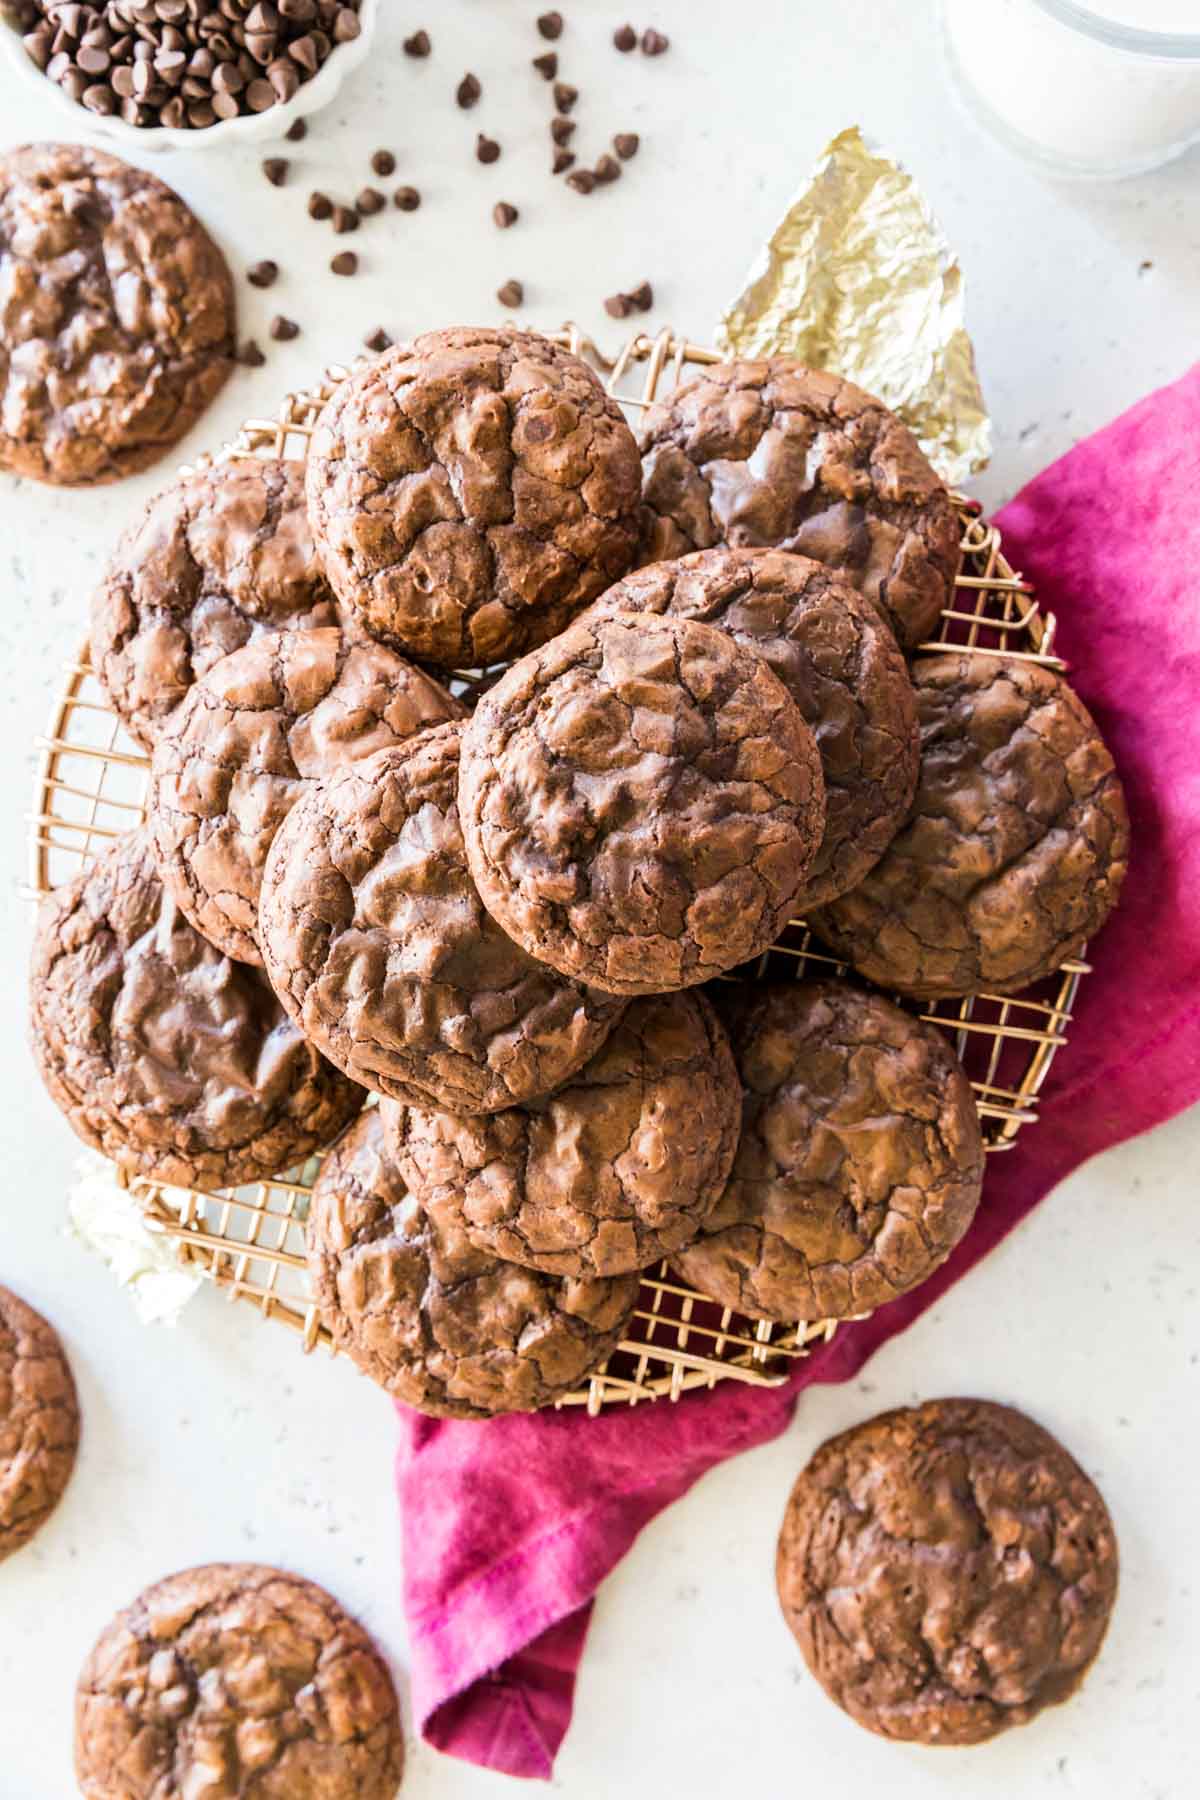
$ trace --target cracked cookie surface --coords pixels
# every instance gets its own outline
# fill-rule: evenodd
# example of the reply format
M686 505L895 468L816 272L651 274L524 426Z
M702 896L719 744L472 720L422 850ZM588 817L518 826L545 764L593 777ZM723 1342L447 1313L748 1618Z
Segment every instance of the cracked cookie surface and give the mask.
M115 708L138 742L152 750L161 720L181 702L191 685L221 658L268 630L338 625L334 597L318 561L305 509L303 465L299 463L246 457L183 476L151 500L140 519L122 536L92 601L90 658Z
M635 1306L639 1287L636 1275L593 1280L561 1279L517 1266L471 1244L453 1210L437 1203L419 1204L408 1191L385 1142L379 1108L370 1108L326 1157L313 1192L306 1228L308 1263L318 1304L337 1343L365 1373L399 1399L429 1415L469 1419L536 1410L570 1392L606 1358L622 1338Z
M974 1219L982 1184L984 1153L974 1099L966 1076L941 1032L880 997L838 981L812 980L737 992L726 1015L743 1093L740 1138L730 1178L696 1240L671 1259L685 1280L722 1304L752 1317L788 1321L843 1318L871 1310L920 1284L944 1261Z
M1112 1524L1099 1490L1047 1431L1012 1408L974 1399L946 1399L882 1414L824 1443L801 1474L790 1497L777 1549L777 1582L782 1609L810 1670L829 1696L861 1725L888 1738L933 1745L968 1745L988 1739L1072 1695L1099 1651L1116 1595L1118 1556Z
M6 1288L0 1287L0 1562L31 1540L59 1503L74 1466L80 1433L79 1407L72 1374L57 1333L42 1316Z
M708 1001L697 993L635 999L606 1043L576 1077L544 1101L479 1119L416 1107L383 1107L388 1145L402 1176L420 1201L460 1224L472 1243L523 1266L565 1276L617 1275L649 1266L689 1242L713 1213L733 1161L741 1115L739 1079L725 1032Z
M785 926L817 853L824 826L824 783L817 746L794 701L760 656L708 624L668 617L614 615L577 623L558 639L515 664L481 700L464 733L459 808L469 864L481 897L501 927L531 954L570 975L609 991L636 994L686 987L752 958L770 945Z
M545 1094L572 1075L597 1050L623 1010L622 998L586 988L531 958L502 931L480 901L466 863L457 803L461 725L452 722L336 772L311 788L293 807L271 847L260 902L260 938L270 979L293 1019L325 1055L353 1079L390 1098L466 1112L493 1112Z
M1038 665L989 655L947 655L920 659L912 665L922 743L918 789L908 820L863 883L808 920L821 937L874 983L913 996L966 995L985 990L1015 992L1054 972L1100 928L1117 901L1128 863L1129 825L1121 783L1099 731L1080 700L1059 675Z
M825 783L826 809L824 836L796 905L799 910L827 902L857 884L882 853L905 817L915 789L919 751L915 701L906 666L891 631L874 608L826 566L783 551L716 549L640 569L619 582L588 610L587 619L616 612L683 617L716 626L761 655L787 688L817 740Z
M934 635L941 610L949 604L960 561L960 529L951 497L906 426L877 399L838 377L782 357L716 365L646 412L640 436L646 516L643 561L667 560L722 544L737 547L771 546L804 554L837 570L876 605L906 651Z
M75 1769L84 1800L165 1800L169 1796L234 1800L393 1800L403 1772L404 1742L395 1690L385 1663L366 1632L322 1587L293 1574L258 1564L228 1563L189 1568L150 1586L108 1625L83 1664L75 1700Z
M257 937L257 912L263 870L274 834L307 785L342 765L403 741L429 726L462 716L462 708L438 682L377 643L351 641L335 628L263 635L214 665L162 725L153 758L147 818L162 879L187 917L211 942L242 962L262 964Z
M98 150L72 144L39 142L0 155L0 468L55 485L93 485L146 468L190 430L234 368L235 312L233 281L221 252L178 195L153 176Z
M101 859L43 902L33 954L30 985L32 1049L47 1089L82 1141L135 1173L171 1184L209 1189L272 1176L332 1140L363 1104L364 1092L318 1055L290 1022L260 970L232 962L193 930L162 886L143 833L119 840Z
M476 667L516 656L556 635L580 609L632 566L638 542L640 470L636 443L619 409L584 362L537 334L514 330L457 328L432 332L390 352L341 384L317 420L306 465L310 513L326 568L337 594L373 634L414 656L447 667Z

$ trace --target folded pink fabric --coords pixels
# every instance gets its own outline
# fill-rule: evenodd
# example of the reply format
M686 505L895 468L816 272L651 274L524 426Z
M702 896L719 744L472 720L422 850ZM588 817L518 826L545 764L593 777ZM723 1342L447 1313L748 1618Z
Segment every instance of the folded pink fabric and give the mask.
M483 1425L431 1421L401 1408L398 1467L415 1711L420 1731L442 1751L515 1775L546 1778L570 1719L575 1675L595 1590L647 1521L718 1461L780 1433L805 1385L844 1380L973 1266L1068 1173L1096 1153L1159 1123L1200 1097L1200 505L1200 367L1135 408L1036 479L999 515L1007 551L1059 618L1058 647L1112 749L1126 786L1134 828L1130 871L1121 907L1090 950L1095 972L1082 983L1069 1046L1055 1061L1043 1091L1040 1120L1011 1152L989 1159L983 1206L970 1233L941 1271L917 1292L842 1330L780 1390L763 1391L728 1382L714 1391L589 1419L575 1412L504 1418Z

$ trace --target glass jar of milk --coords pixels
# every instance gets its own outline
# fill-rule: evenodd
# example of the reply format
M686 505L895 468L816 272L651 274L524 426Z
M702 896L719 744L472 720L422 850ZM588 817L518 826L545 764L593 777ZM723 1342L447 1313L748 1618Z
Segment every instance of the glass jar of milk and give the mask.
M1101 177L1132 175L1156 167L1200 140L1200 0L942 0L946 49L971 111L1008 145L1059 173Z

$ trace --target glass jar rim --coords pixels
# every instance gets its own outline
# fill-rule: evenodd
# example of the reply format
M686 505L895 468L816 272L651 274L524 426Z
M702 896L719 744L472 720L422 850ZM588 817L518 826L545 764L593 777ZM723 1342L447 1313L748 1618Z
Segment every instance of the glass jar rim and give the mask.
M1200 61L1200 34L1153 30L1106 20L1070 0L1034 0L1034 4L1056 21L1113 48L1166 61Z

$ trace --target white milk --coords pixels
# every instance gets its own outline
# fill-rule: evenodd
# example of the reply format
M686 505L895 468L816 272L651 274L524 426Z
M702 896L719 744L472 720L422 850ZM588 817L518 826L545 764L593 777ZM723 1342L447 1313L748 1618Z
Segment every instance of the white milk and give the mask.
M1075 0L1064 8L1061 0L942 0L947 46L970 107L1014 146L1060 168L1082 174L1121 175L1155 167L1200 138L1200 0ZM1052 15L1064 10L1085 16L1077 25Z

